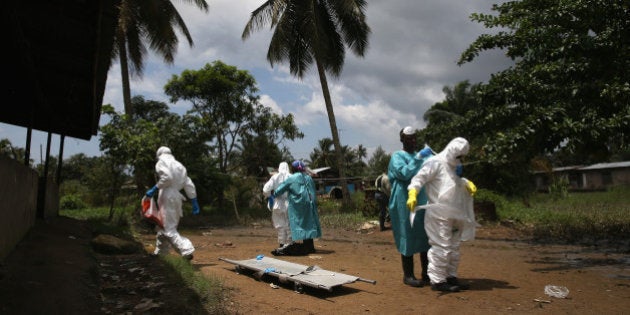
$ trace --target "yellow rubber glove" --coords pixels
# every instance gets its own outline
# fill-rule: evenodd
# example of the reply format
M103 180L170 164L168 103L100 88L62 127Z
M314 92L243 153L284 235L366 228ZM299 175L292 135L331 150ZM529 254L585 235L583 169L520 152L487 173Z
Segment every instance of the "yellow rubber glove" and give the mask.
M473 182L467 179L466 188L470 195L474 197L475 194L477 190L477 188Z
M416 207L417 203L417 198L416 200L417 195L417 191L414 189L410 189L408 192L408 198L406 204L410 212L414 212L415 211L414 208Z

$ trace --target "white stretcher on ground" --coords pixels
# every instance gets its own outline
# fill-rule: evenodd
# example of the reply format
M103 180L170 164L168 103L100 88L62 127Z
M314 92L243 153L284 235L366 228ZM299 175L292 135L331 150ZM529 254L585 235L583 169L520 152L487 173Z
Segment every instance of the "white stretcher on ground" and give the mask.
M277 278L280 283L293 283L295 291L299 292L303 292L303 285L320 289L324 289L330 292L336 287L358 281L376 284L376 281L365 279L355 276L323 269L317 266L308 266L260 255L254 259L238 260L233 260L219 257L219 260L236 265L236 272L243 273L247 270L251 271L258 280L265 275L269 275Z

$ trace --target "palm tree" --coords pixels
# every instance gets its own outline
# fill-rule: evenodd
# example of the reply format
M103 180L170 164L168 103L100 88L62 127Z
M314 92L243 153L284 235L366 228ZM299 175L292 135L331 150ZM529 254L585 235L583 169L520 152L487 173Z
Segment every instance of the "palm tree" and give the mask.
M427 127L422 130L418 135L418 139L423 141L419 143L429 142L434 149L444 147L454 136L464 136L471 141L469 128L464 128L468 113L478 110L483 107L478 100L477 96L481 87L481 83L471 84L466 80L458 83L451 88L447 86L443 87L443 91L445 95L445 100L435 103L430 109L426 111L423 117L427 123Z
M130 73L138 77L142 77L144 58L148 51L146 45L163 57L166 63L172 64L178 43L178 38L174 28L177 27L185 36L190 46L193 47L193 41L185 23L170 0L141 1L137 0L121 0L119 7L119 16L117 29L115 37L115 47L112 51L112 59L118 58L120 62L123 88L123 96L125 113L130 117L133 111L131 97L129 77ZM195 5L206 12L208 11L208 3L204 0L183 0Z
M476 98L476 96L481 87L481 83L471 84L468 80L457 82L457 84L452 88L445 85L442 90L446 96L444 101L435 103L430 109L426 111L423 117L425 121L431 122L437 124L441 124L451 122L464 116L468 111L473 110L480 105Z
M321 167L325 167L333 165L331 158L332 158L334 152L331 151L331 147L333 146L333 141L329 138L323 138L318 141L318 147L313 149L313 151L310 155L310 167L313 168ZM330 168L337 173L338 173L337 167Z
M365 13L366 1L362 0L269 0L253 11L242 35L243 40L248 38L252 32L268 25L274 30L267 54L267 59L272 66L278 62L289 61L291 73L301 79L314 62L319 76L328 116L336 155L336 162L340 173L344 204L350 207L351 201L349 197L343 164L343 154L336 123L326 76L327 72L335 77L339 76L343 67L345 56L345 44L357 55L362 57L367 47L370 29L365 20Z

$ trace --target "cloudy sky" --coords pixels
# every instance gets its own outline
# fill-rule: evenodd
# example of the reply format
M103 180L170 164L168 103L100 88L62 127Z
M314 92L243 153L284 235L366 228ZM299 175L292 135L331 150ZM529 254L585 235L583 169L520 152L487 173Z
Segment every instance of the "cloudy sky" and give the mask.
M468 79L471 83L486 82L491 74L509 66L510 62L501 52L486 52L470 63L459 66L455 63L461 54L480 34L494 32L469 19L470 14L476 12L490 13L492 4L497 0L381 0L367 2L367 22L372 31L364 58L357 58L348 49L343 72L339 78L328 77L337 124L342 144L356 148L360 143L368 149L368 158L379 145L389 153L401 148L398 138L398 131L408 124L418 129L425 127L423 115L433 104L444 99L442 88ZM257 31L244 42L240 37L252 11L262 4L263 0L207 0L211 9L206 14L191 6L174 0L193 37L194 45L191 49L183 39L173 65L164 64L161 59L150 57L147 61L143 78L132 81L132 95L142 95L148 100L162 101L170 105L173 112L183 114L191 105L184 102L170 104L162 89L172 75L179 75L185 69L197 70L216 59L250 72L257 81L262 103L280 114L294 114L298 127L305 133L305 138L286 143L294 157L308 159L308 155L322 138L332 138L318 77L314 68L300 81L289 74L287 65L270 66L265 57L271 33L266 29ZM110 70L103 102L114 106L118 112L123 112L122 93L119 64L115 61ZM90 141L69 138L65 140L64 157L83 152L90 157L100 155L97 135ZM0 138L8 138L16 146L25 147L26 129L0 123ZM31 158L39 162L40 145L45 151L46 133L34 131ZM59 135L53 135L51 155L58 155Z

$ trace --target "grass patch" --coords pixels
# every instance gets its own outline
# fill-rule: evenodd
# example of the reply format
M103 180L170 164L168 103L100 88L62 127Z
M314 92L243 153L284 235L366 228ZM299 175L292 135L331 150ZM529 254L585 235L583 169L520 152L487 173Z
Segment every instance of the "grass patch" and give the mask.
M123 238L133 238L133 231L130 226L137 220L133 216L133 207L129 206L128 207L118 208L114 208L110 218L110 209L107 207L92 208L69 210L60 210L60 215L89 222L92 229L96 234L108 234Z
M556 195L546 194L534 194L529 200L529 207L521 200L509 200L500 196L487 191L480 191L476 199L489 200L495 202L500 220L514 223L520 228L527 231L536 239L573 243L596 244L603 241L612 242L626 241L630 231L630 186L618 186L605 191L589 192L571 192L560 198Z
M229 314L224 303L226 298L227 290L224 286L223 282L218 278L204 275L200 272L195 270L191 264L187 261L178 256L170 255L170 256L159 257L176 272L187 287L193 290L200 299L206 311L210 314Z
M324 214L320 216L320 222L322 229L328 228L333 229L339 228L348 230L349 229L355 229L359 228L362 224L370 219L366 217L359 213L339 213L335 214L334 213L330 214Z

